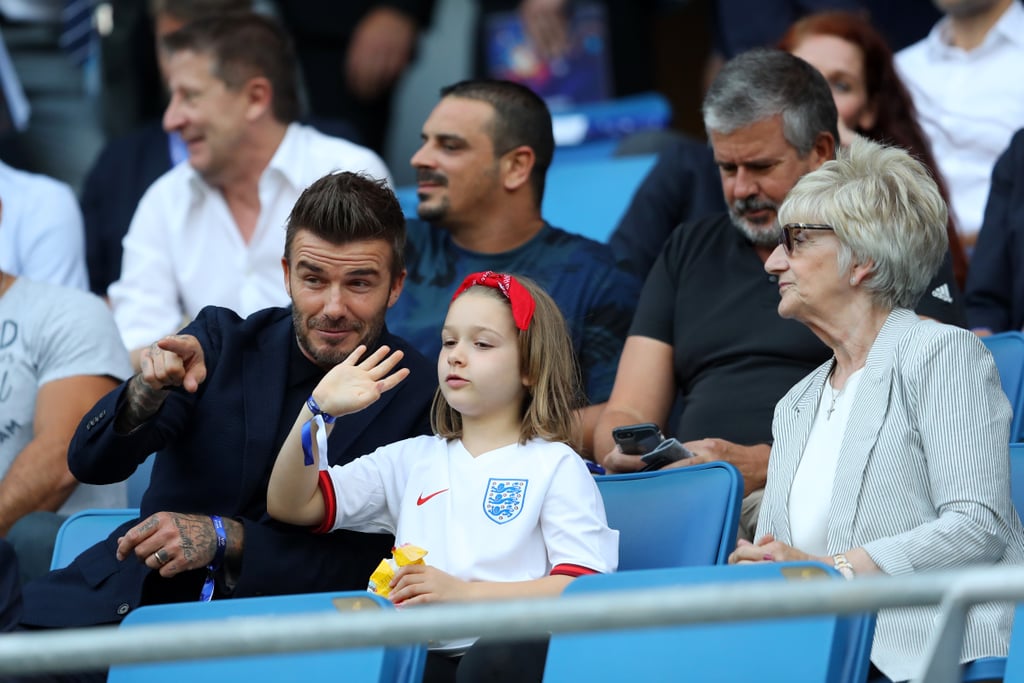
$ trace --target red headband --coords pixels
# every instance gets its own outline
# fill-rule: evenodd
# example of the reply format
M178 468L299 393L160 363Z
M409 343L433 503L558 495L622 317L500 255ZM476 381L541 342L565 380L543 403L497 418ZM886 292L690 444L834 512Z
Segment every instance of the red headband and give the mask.
M452 297L452 302L467 289L473 286L485 286L499 290L510 302L514 322L517 328L524 331L528 328L535 310L535 301L527 289L517 280L509 274L486 271L471 274L465 278Z

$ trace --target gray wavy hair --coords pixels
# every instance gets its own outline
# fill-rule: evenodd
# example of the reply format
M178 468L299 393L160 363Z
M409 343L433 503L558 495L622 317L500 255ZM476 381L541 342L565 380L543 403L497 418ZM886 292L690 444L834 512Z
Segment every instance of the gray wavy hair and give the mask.
M802 177L790 192L778 211L780 224L800 222L823 223L833 226L841 245L838 258L840 270L844 271L853 263L873 263L871 275L864 283L877 305L889 309L897 307L913 308L940 267L948 251L947 208L934 180L925 166L903 149L887 146L859 137L835 159Z

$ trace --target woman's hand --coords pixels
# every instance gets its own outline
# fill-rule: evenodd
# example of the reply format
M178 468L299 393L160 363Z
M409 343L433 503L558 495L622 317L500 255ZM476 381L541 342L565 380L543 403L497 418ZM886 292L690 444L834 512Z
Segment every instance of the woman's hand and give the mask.
M406 565L397 571L390 585L391 589L389 599L396 605L412 605L463 600L469 597L469 583L429 565Z
M811 555L783 543L775 540L773 535L767 534L753 543L741 538L738 542L736 549L730 554L728 560L728 564L738 564L770 562L815 561L831 565L831 558L825 558Z
M382 346L360 362L367 349L361 344L341 363L332 368L312 392L313 398L324 412L336 417L362 410L378 400L383 393L393 388L408 376L409 370L404 368L391 372L404 355L400 349L389 355L390 347Z

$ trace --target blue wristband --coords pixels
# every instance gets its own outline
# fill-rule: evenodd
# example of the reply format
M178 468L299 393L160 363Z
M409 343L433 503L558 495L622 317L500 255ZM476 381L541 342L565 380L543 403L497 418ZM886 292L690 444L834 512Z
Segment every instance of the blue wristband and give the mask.
M326 424L334 423L337 418L323 411L315 400L311 394L305 403L314 416L318 415L321 416Z
M222 518L217 515L210 515L217 537L217 544L213 561L207 566L207 575L201 590L200 601L206 602L211 601L215 585L214 574L222 565L226 549L226 534Z

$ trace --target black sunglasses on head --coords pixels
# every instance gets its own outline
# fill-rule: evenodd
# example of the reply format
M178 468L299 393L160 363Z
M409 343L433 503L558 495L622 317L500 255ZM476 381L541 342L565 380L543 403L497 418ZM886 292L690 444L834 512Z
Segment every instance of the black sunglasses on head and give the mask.
M834 227L826 224L804 223L789 223L781 227L779 238L779 242L789 256L793 253L794 237L794 232L802 230L823 230L834 231Z

